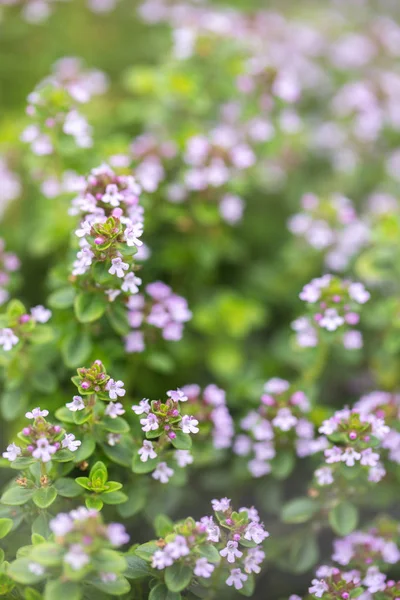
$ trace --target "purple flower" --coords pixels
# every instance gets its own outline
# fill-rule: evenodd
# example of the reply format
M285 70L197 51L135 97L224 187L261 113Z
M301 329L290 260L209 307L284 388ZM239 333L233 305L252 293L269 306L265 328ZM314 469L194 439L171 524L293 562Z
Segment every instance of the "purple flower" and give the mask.
M142 425L142 429L144 432L148 432L152 430L155 430L159 428L159 425L157 417L153 413L149 413L146 418L140 419L140 424Z
M144 439L142 447L138 450L138 453L142 462L147 462L148 459L153 459L157 457L157 454L154 449L153 446L152 442Z
M186 415L184 415L180 424L180 426L183 432L187 434L191 433L195 434L199 432L199 428L197 426L200 422L192 416Z
M206 558L199 558L196 562L194 570L194 575L199 576L197 577L210 578L215 568L214 564L209 563Z
M179 388L176 389L178 390L170 390L167 392L167 396L173 400L175 402L186 402L188 399L187 395Z
M268 532L264 530L264 526L262 524L251 521L248 525L245 531L244 537L246 540L253 541L257 544L263 543L261 542L270 535Z
M61 444L63 448L67 448L72 452L76 451L81 444L81 441L75 439L75 435L73 434L65 434L65 436L61 443Z
M226 558L229 563L234 563L236 559L236 558L240 558L244 554L238 548L238 542L234 541L228 541L226 547L220 551L220 555L225 558Z
M234 586L236 590L239 590L243 588L243 581L245 581L249 578L238 568L230 570L230 575L226 581L227 586Z
M30 412L27 412L25 415L26 418L31 419L35 419L39 417L44 417L48 416L49 412L48 410L41 410L39 407L34 409Z
M110 523L107 528L107 536L110 542L113 546L117 547L121 546L129 541L130 537L126 531L124 525L117 523Z
M80 570L90 562L90 558L84 551L83 547L79 544L72 544L69 548L68 552L64 556L64 562L70 565L73 570Z
M165 462L160 462L152 474L152 477L157 480L164 484L168 483L169 479L173 476L174 472L174 470L168 467L167 463Z
M80 411L81 410L85 409L85 405L81 396L75 395L73 398L72 402L66 404L66 407L72 412Z
M215 499L212 500L211 503L214 511L225 512L229 510L231 501L229 498L225 497L219 500Z
M18 456L20 456L22 452L20 447L18 447L15 443L11 443L11 444L7 446L7 450L6 451L2 453L2 456L12 462L16 460Z
M150 412L150 406L149 401L148 399L144 399L139 402L139 405L133 405L132 408L136 415L147 414Z
M125 409L124 411L123 406L120 402L114 403L115 402L110 402L107 406L105 412L106 415L113 419L117 418L119 416L125 414Z
M51 318L52 314L51 310L47 309L41 305L37 305L39 306L33 307L31 309L31 314L34 320L39 323L45 323Z
M115 400L118 398L116 397L121 397L125 396L126 392L124 388L124 384L121 380L115 381L113 380L115 379L109 379L106 385L105 389L109 392L109 396L111 400Z

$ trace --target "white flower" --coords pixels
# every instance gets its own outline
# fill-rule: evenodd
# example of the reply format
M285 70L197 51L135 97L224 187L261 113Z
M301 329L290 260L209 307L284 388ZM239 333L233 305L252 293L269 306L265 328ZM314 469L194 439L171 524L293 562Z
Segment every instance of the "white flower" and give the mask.
M123 406L120 402L114 403L115 402L110 402L107 406L105 412L106 415L113 419L117 418L119 416L125 414L125 409L124 411Z
M164 484L168 483L169 479L173 476L174 472L174 470L168 467L167 463L163 462L160 462L152 474L152 477L157 480Z
M28 565L28 570L35 575L40 576L44 574L45 570L45 569L43 566L39 564L34 562L30 562Z
M9 351L19 342L19 338L15 335L12 329L8 328L5 328L0 330L0 346L2 346L4 351Z
M188 400L188 396L179 388L176 389L178 390L171 390L167 391L167 396L172 400L176 402L185 402Z
M329 591L329 587L327 584L324 580L313 579L311 583L312 583L312 585L309 589L310 594L314 594L317 598L321 598L325 592Z
M48 309L41 305L37 305L37 306L31 308L31 314L34 320L39 323L45 323L50 319L52 315L52 311Z
M32 453L32 457L42 460L42 462L49 462L51 459L51 455L57 451L57 447L55 445L51 445L47 439L41 436L36 442L36 447Z
M147 415L150 411L150 407L149 400L147 399L142 399L139 403L139 405L133 405L132 408L136 415L140 415L146 413Z
M81 444L81 441L75 439L75 435L73 434L66 434L63 440L62 441L62 446L63 448L67 448L72 452L76 451Z
M361 452L361 459L360 461L361 465L366 466L374 467L378 464L379 460L380 457L378 453L374 452L371 448L367 448Z
M120 278L124 278L125 274L124 271L128 270L129 266L128 263L123 262L121 258L119 257L115 257L117 258L113 258L111 262L112 264L109 270L107 271L112 275L116 274L115 275Z
M128 224L125 230L124 234L126 242L128 246L135 246L139 247L143 245L143 242L139 239L143 233L143 224L139 222L137 223L132 223Z
M253 541L257 544L263 543L261 542L270 535L266 530L265 532L263 525L259 523L252 521L248 525L245 531L244 537L246 540Z
M49 522L50 530L57 536L63 536L73 529L73 521L71 517L66 513L59 513L56 517Z
M124 388L124 384L121 380L115 381L113 380L115 379L109 379L109 380L106 385L105 389L109 392L109 396L111 400L115 400L118 398L116 397L121 397L125 396L126 392Z
M289 387L289 382L278 377L274 377L267 381L264 386L264 392L272 394L281 394L286 391Z
M214 511L226 512L230 508L230 504L231 500L229 498L225 497L219 500L215 499L212 500L211 503Z
M199 421L192 416L186 415L184 415L180 424L180 426L183 432L188 434L191 433L196 434L199 430L198 426Z
M90 560L88 555L84 551L83 547L79 544L73 544L69 547L69 551L64 555L64 562L70 565L73 570L77 570L81 569L88 564Z
M48 416L49 412L47 409L41 410L39 406L31 411L30 411L25 414L25 417L29 419L35 419L39 417L44 417Z
M152 442L144 439L142 447L138 450L138 453L142 462L146 462L149 459L153 459L157 457L157 454L154 449L153 446Z
M16 445L16 444L12 443L11 444L7 446L7 450L1 454L3 455L2 456L12 462L17 459L17 457L21 455L21 448Z
M131 294L135 294L139 291L139 287L138 287L142 282L141 278L136 277L134 273L132 272L130 273L129 273L125 276L124 281L121 286L121 289L126 292Z
M165 548L165 550L175 561L184 556L187 556L190 552L185 537L181 535L177 535L172 542L169 542Z
M92 226L91 222L87 220L81 221L80 228L75 231L75 235L80 238L82 238L90 235Z
M225 558L226 558L229 563L234 563L236 558L240 558L243 554L238 548L238 542L234 541L228 541L228 542L225 548L220 551L220 555Z
M73 398L72 402L66 404L66 407L72 412L80 411L81 410L85 409L85 405L81 396L75 395Z
M199 576L197 577L209 578L213 572L215 568L215 566L207 561L205 557L197 559L194 570L194 575Z
M359 461L361 457L361 454L350 447L349 447L347 448L346 448L341 457L341 461L344 462L347 466L351 467L355 465L356 461Z
M297 422L297 418L292 414L289 408L284 407L278 410L276 417L272 420L272 424L276 427L282 431L288 431L295 426Z
M118 207L120 203L125 197L119 192L117 185L113 184L108 184L106 188L105 193L102 197L102 202L109 204L114 207Z
M334 479L333 480L332 469L329 467L321 467L315 471L315 474L318 484L322 486L327 485L329 485L333 483Z
M159 425L157 417L153 413L149 413L146 418L140 419L140 424L142 425L142 429L144 432L148 432L152 430L155 430L159 428Z
M339 327L344 324L344 318L339 315L336 309L332 308L326 309L322 318L319 322L320 327L324 328L329 331L335 331Z
M238 568L230 570L230 575L226 581L227 586L234 586L236 590L239 590L243 588L243 584L242 582L247 580L249 578Z
M367 291L362 283L353 283L349 285L348 292L351 298L360 304L366 303L370 298L370 293Z
M193 462L193 457L188 450L176 450L175 453L174 457L177 462L179 467L183 468L187 466L188 464L192 464Z
M171 556L166 552L163 550L158 550L153 554L152 559L152 567L161 570L173 564L173 560Z

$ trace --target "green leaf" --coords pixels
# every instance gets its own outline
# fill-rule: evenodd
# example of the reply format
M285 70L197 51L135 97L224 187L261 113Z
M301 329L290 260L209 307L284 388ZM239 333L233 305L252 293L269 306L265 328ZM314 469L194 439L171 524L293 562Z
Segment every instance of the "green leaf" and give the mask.
M89 509L93 509L99 511L101 510L103 506L103 502L99 496L95 495L91 495L86 497L85 502L87 508Z
M38 324L35 328L30 335L30 343L39 345L42 344L46 344L54 340L55 336L55 332L53 328L49 325Z
M121 434L129 432L130 430L129 424L121 417L117 417L113 419L105 415L102 420L102 424L105 430L113 433L117 433Z
M53 371L47 370L37 370L33 375L31 382L32 382L32 385L36 390L46 394L50 394L55 392L57 388L58 382L56 375Z
M93 556L92 562L95 569L101 572L108 572L121 573L125 571L127 567L127 563L124 556L117 552L113 550L106 549L102 549Z
M80 587L79 583L73 582L67 582L57 580L53 581L48 581L45 587L44 594L44 600L80 600L83 596L83 592Z
M240 594L244 596L249 597L253 596L255 587L255 582L254 577L252 574L248 574L250 575L247 575L247 580L243 582L243 587L239 590L238 590Z
M119 302L114 302L110 304L109 309L107 314L111 325L115 332L119 335L124 336L128 334L131 329L128 321L127 314L126 305Z
M76 297L74 301L74 307L76 316L79 321L83 323L89 323L98 320L104 313L107 306L107 302L103 294L98 293L80 292Z
M69 333L64 339L61 345L61 352L66 366L71 368L80 366L88 359L92 350L92 344L91 339L88 333L84 331L77 330Z
M88 434L83 437L81 446L73 454L73 459L75 463L78 463L88 459L94 452L96 448L96 442L90 434Z
M33 501L38 507L43 509L48 507L54 502L57 497L57 492L53 485L49 487L43 487L36 490L33 496Z
M356 527L358 522L358 510L353 504L347 501L342 501L331 510L328 516L329 522L334 532L341 536L349 535Z
M295 465L295 457L293 452L289 450L279 450L278 454L274 458L271 462L272 471L272 475L278 479L282 480L287 478L291 473Z
M286 568L288 567L293 573L300 574L310 570L317 563L319 554L319 549L316 537L312 534L304 532L299 532L299 536L292 540L287 557L284 557L282 563Z
M158 514L154 521L154 528L157 536L164 538L170 533L172 533L174 529L174 525L172 520L167 516L163 514Z
M113 462L119 465L126 467L130 467L132 462L132 449L126 445L122 442L112 446L105 444L101 444L103 451L107 457Z
M75 480L76 484L81 487L90 491L93 491L93 489L91 485L91 480L87 477L77 477Z
M165 573L165 583L169 590L175 592L179 592L183 590L188 587L191 581L193 574L192 569L188 566L182 563L177 562L172 565L166 568Z
M127 579L120 574L114 581L108 581L104 582L99 578L92 579L90 582L92 585L103 592L112 596L119 596L125 594L129 592L131 587Z
M5 537L11 530L13 526L13 522L12 519L6 518L0 518L0 539Z
M78 496L83 492L81 488L73 479L65 478L58 479L54 484L54 487L59 495L64 497L71 498Z
M17 582L23 584L35 584L45 579L48 575L47 576L45 572L43 575L37 575L33 573L29 570L29 566L33 561L28 558L18 558L9 565L7 572L10 577Z
M154 459L149 459L145 462L141 461L139 456L136 451L133 457L132 464L132 470L134 473L141 474L150 473L156 468L159 461L158 457Z
M38 516L32 523L32 534L40 535L42 539L46 540L50 536L51 532L49 525L50 516L43 510Z
M170 590L169 591L165 584L160 583L151 589L148 600L181 600L181 594Z
M134 554L126 554L125 557L127 564L127 568L124 574L128 579L139 579L154 576L154 571L145 560L141 558Z
M69 424L73 424L74 422L74 413L72 412L64 406L60 408L55 411L55 416L58 420Z
M1 398L1 410L4 420L8 421L12 421L16 419L25 409L27 405L28 399L26 393L22 392L20 388L9 390L4 391Z
M64 553L64 549L60 545L53 543L47 542L34 546L31 552L31 556L32 560L38 562L43 565L48 566L55 566L60 564Z
M127 501L128 498L126 494L120 491L111 491L113 492L101 493L100 496L101 500L105 503L104 504L110 505L114 505L121 504Z
M32 497L34 493L35 489L30 489L14 486L5 491L1 497L0 502L4 504L13 506L22 505L28 502Z
M36 459L29 457L18 457L17 459L11 462L9 466L13 469L20 471L24 470L31 466L37 462Z
M118 513L124 518L128 518L138 513L145 507L148 495L147 488L142 484L139 486L132 483L125 491L127 494L128 498L125 503L118 506Z
M35 589L33 588L29 588L29 587L24 590L24 599L27 600L43 600L43 598L42 594Z
M75 289L71 286L67 286L54 291L49 295L47 303L51 308L60 309L64 309L73 306L75 295Z
M283 506L281 517L283 522L288 523L303 523L309 521L319 509L318 504L313 500L307 497L300 497L290 501Z
M141 545L135 549L135 554L144 560L149 561L151 561L153 555L159 548L156 543L155 541L150 541Z
M181 450L189 450L192 446L192 439L190 435L182 432L183 431L178 430L176 432L175 430L176 437L173 439L171 439L171 442L174 447Z
M203 557L207 558L208 561L212 563L219 563L221 559L219 552L216 547L211 544L204 544L199 547L200 555Z

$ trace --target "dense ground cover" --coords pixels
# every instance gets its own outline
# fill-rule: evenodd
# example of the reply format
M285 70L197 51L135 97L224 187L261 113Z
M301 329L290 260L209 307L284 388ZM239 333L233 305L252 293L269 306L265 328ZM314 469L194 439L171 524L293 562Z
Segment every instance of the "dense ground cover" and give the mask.
M210 3L167 0L0 0L0 216L0 331L1 401L0 594L7 598L39 600L119 597L155 600L250 597L386 600L400 598L398 498L400 472L399 317L400 28L398 7L392 2L263 3L259 2Z

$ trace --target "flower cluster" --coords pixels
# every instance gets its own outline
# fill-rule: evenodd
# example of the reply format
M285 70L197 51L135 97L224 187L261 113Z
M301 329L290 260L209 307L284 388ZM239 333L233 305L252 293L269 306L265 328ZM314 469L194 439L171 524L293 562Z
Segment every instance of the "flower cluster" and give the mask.
M308 305L311 315L298 318L292 324L292 328L296 331L297 343L304 347L315 347L326 331L330 334L339 330L340 339L346 349L356 349L362 347L363 342L361 333L352 327L359 323L360 306L366 303L371 296L361 283L349 282L327 274L319 278L314 279L304 287L299 296Z
M20 266L20 259L13 253L5 251L5 244L4 240L0 238L0 306L9 300L10 292L15 286L16 274Z
M312 580L311 585L308 590L312 598L323 598L326 600L332 600L339 598L346 600L356 597L366 600L372 600L378 592L381 600L395 600L398 596L400 589L400 583L390 579L388 580L386 575L380 572L377 566L370 566L364 576L358 570L344 571L336 567L332 567L324 565L319 567L316 572L316 578ZM291 600L297 600L299 596L291 596Z
M52 155L63 139L72 140L74 145L80 148L88 148L92 146L92 129L86 119L74 106L76 100L71 95L68 88L52 78L41 82L33 92L29 94L26 112L33 122L24 129L21 135L21 141L29 144L32 152L38 156Z
M192 316L185 298L174 293L169 286L159 280L147 285L145 289L146 294L138 294L129 298L127 302L128 312L128 320L132 330L125 338L125 348L128 353L141 352L145 350L147 333L151 340L151 332L153 327L160 330L163 339L170 341L178 341L182 338L184 323L188 322Z
M381 447L388 451L388 458L395 463L400 464L400 395L381 391L374 391L362 397L356 403L354 407L364 416L375 415L377 418L384 419L386 424L390 429L386 434L381 441Z
M333 550L332 560L341 566L345 566L365 572L372 565L378 565L381 567L398 563L400 559L400 550L397 544L391 539L393 531L388 538L378 534L377 528L373 528L366 532L360 531L356 531L349 535L335 540L333 546Z
M175 525L167 537L156 542L155 551L151 557L152 567L158 570L163 570L177 563L193 574L188 578L201 585L204 581L212 578L217 566L219 573L223 572L223 579L228 586L232 586L237 590L243 589L252 578L254 573L258 574L261 570L261 564L266 556L260 544L269 536L261 522L256 509L243 507L238 512L234 512L228 498L211 501L216 516L204 516L196 523L192 518Z
M196 384L190 384L182 387L182 391L189 400L185 405L189 410L195 414L200 423L200 433L207 433L210 428L214 447L217 449L229 448L234 434L234 423L226 403L226 395L225 391L214 384L207 385L203 390Z
M91 281L95 289L101 287L111 303L121 294L128 297L138 292L141 281L134 273L132 256L142 244L140 238L143 232L143 209L139 203L140 187L132 176L117 175L108 165L104 164L92 170L85 183L85 187L72 202L70 214L79 216L83 219L75 233L79 241L80 248L73 266L72 274L76 277L80 277L90 271L90 278L81 279L86 285Z
M247 465L250 472L254 477L260 477L274 471L274 458L284 451L295 451L298 456L303 457L322 450L326 445L326 441L323 437L315 438L314 425L306 416L311 407L308 399L303 391L293 389L288 381L278 378L273 378L266 382L258 410L251 410L241 421L241 428L245 433L238 435L234 445L234 452L240 456L252 456Z
M378 482L385 476L386 472L380 459L379 447L385 437L389 433L389 429L384 420L373 415L364 415L355 408L351 409L346 408L336 412L330 419L324 421L318 431L325 435L329 442L329 446L324 451L326 466L321 467L314 473L319 486L328 486L332 484L341 476L346 477L349 468L353 470L352 479L356 472L361 479L366 477L369 482Z
M78 387L79 395L73 396L72 402L66 403L66 408L73 413L78 413L83 411L84 417L79 421L82 422L90 416L96 405L96 397L107 402L104 414L108 416L112 419L116 419L119 416L125 413L122 403L116 400L124 397L126 393L124 387L124 383L120 380L115 380L108 375L104 366L100 360L96 360L89 368L82 367L77 369L78 375L72 378L73 383Z
M8 304L6 314L1 317L0 323L7 326L0 329L0 346L5 352L9 352L20 343L22 344L30 340L36 343L41 343L40 334L36 340L34 338L35 333L50 319L52 314L50 310L41 305L32 307L30 313L27 313L25 308L20 302L13 300ZM48 341L44 335L43 342Z
M318 250L328 251L325 258L327 267L336 271L342 271L347 267L352 257L356 255L369 241L370 234L368 226L358 217L352 202L346 196L335 194L328 198L320 198L313 194L309 193L301 197L302 211L290 217L288 224L289 230L294 234L305 239L309 245Z
M162 483L168 483L174 472L162 458L168 458L171 443L175 449L173 456L179 467L184 467L193 462L193 458L189 451L192 444L190 434L195 434L199 432L199 422L194 416L186 414L182 415L181 402L187 402L188 398L181 389L167 391L167 401L155 400L151 401L144 399L137 405L133 405L132 409L140 419L140 423L147 439L143 441L142 447L138 449L133 469L139 472L152 472L152 477Z
M25 414L26 418L33 421L29 426L24 427L18 435L21 442L22 447L12 442L2 456L12 462L16 461L20 457L31 457L41 462L46 463L52 460L65 460L65 451L74 452L81 446L81 441L77 440L73 434L68 434L61 426L48 423L45 418L50 413L46 410L42 410L39 408L35 408Z

